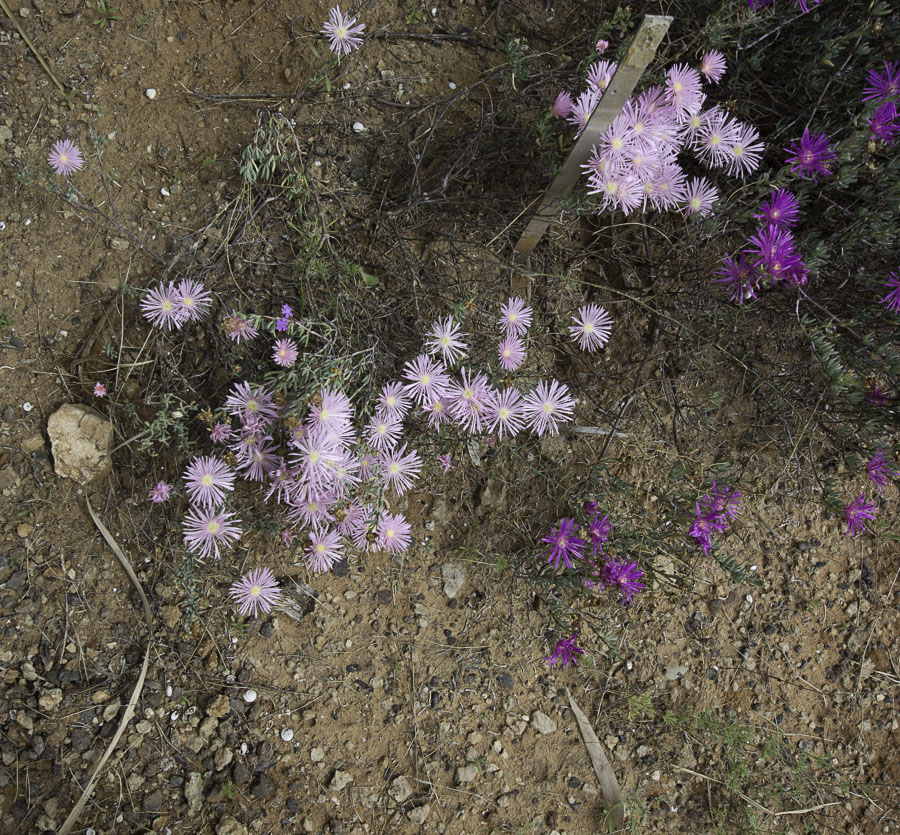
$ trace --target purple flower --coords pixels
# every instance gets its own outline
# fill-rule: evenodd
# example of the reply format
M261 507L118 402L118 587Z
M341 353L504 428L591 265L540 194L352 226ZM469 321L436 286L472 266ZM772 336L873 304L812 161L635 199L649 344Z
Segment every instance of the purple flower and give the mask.
M602 544L608 540L611 532L611 526L608 515L599 518L599 511L593 510L593 519L589 522L588 529L589 537L593 546L593 553L595 556L598 550L603 553Z
M555 116L562 118L567 117L571 111L574 103L570 94L565 91L561 91L557 96L554 103L551 108L551 113Z
M714 480L711 493L703 496L698 502L704 510L705 515L716 517L723 521L727 519L731 521L736 520L742 501L741 493L737 488L723 487L719 488Z
M492 392L484 416L489 425L488 432L496 432L501 441L505 435L512 437L519 433L524 427L524 421L521 404L521 395L517 389L508 388L501 392Z
M229 440L232 434L232 427L227 423L218 422L212 429L209 436L213 443L223 443Z
M746 299L756 298L756 291L761 277L755 266L747 261L747 251L743 251L737 263L731 256L725 256L719 269L714 272L720 277L715 280L724 285L728 291L730 300L742 305Z
M170 281L167 286L161 282L157 289L150 289L146 292L141 301L141 309L143 317L149 321L155 327L168 329L180 329L183 323L182 313L179 307L179 299L174 283Z
M548 667L552 667L559 660L565 668L572 662L573 666L578 666L578 656L584 653L584 650L576 645L578 634L576 631L568 639L564 638L558 641L551 656L543 659L548 665Z
M172 486L163 481L159 481L152 489L148 497L148 500L154 503L161 503L168 500L171 494Z
M889 146L895 144L896 136L900 131L900 126L896 121L898 117L897 105L893 102L887 102L877 107L869 124L874 138L879 139Z
M716 50L711 50L703 55L700 65L700 72L710 81L717 84L723 76L726 70L726 62L722 53Z
M365 24L357 24L357 18L346 15L341 12L338 4L330 10L328 22L324 23L320 32L329 40L329 49L338 56L349 54L360 47L362 43L361 35L365 28Z
M213 456L195 457L186 470L183 476L188 494L192 503L209 508L222 504L225 500L225 491L233 491L236 474L226 463Z
M887 404L888 400L886 396L881 383L876 380L871 379L867 381L867 389L866 402L877 407L883 407Z
M885 286L890 292L878 303L885 304L892 313L896 314L900 313L900 272L897 273L891 272Z
M216 559L220 558L219 546L230 548L240 537L242 532L240 525L234 523L235 514L221 509L217 510L194 507L184 519L184 543L189 550L197 552L204 558L214 555Z
M286 338L284 339L276 340L273 351L272 359L278 365L282 367L291 367L295 363L298 356L298 349L296 343L290 339Z
M96 398L101 398L106 396L107 392L105 385L100 382L96 382L94 388L93 393Z
M630 605L637 594L645 590L645 585L640 582L645 572L634 562L613 558L604 564L601 574L602 581L606 584L615 586L619 589L623 605Z
M410 381L405 386L405 390L410 393L419 405L425 406L443 397L450 386L450 379L447 375L445 367L441 362L425 354L420 354L416 359L405 364L403 370L403 379Z
M403 444L399 449L381 454L381 476L385 487L389 487L395 491L401 497L412 485L422 466L421 458L415 449L407 453L407 444Z
M378 525L378 541L382 548L390 553L400 553L407 550L411 542L411 527L401 514L392 515L383 513Z
M277 317L275 325L277 332L282 332L287 331L289 326L289 322L288 318L284 317Z
M799 212L799 204L797 198L791 193L782 188L773 189L770 199L761 204L758 211L753 217L763 220L770 225L776 226L781 229L786 229L795 225L797 221Z
M182 323L189 321L200 321L208 314L212 301L212 296L205 288L203 284L186 278L180 282L176 290L176 295L179 317Z
M886 456L886 450L882 449L878 449L867 465L867 473L870 480L875 486L876 491L884 498L886 489L892 479L900 474L900 470L894 469L888 462Z
M531 308L527 306L524 300L518 297L510 297L505 305L501 306L501 316L498 323L507 336L524 336L531 324L533 313Z
M541 381L533 391L524 396L522 409L527 425L540 437L547 432L552 435L557 435L561 424L572 420L575 403L566 385L555 380L549 382Z
M435 322L429 334L431 338L426 344L427 351L432 354L441 353L444 363L451 367L457 360L464 357L469 346L462 340L467 334L461 333L460 326L455 323L452 316L448 316L445 320Z
M609 42L604 39L599 39L596 43L595 48L598 53L601 54L606 51L609 46Z
M549 535L543 538L541 542L548 543L551 547L548 552L548 564L552 564L557 570L561 559L567 568L572 568L572 558L583 559L582 548L586 545L584 541L577 537L577 526L574 518L564 518L560 520L558 529L552 530Z
M283 304L281 311L281 316L290 319L293 315L293 311L291 306L287 304Z
M444 473L449 472L452 467L452 461L451 456L448 452L444 454L438 454L438 460Z
M613 320L603 308L595 304L590 304L580 308L576 316L573 316L574 326L568 327L572 339L577 342L582 350L592 352L605 346L609 340Z
M57 175L67 177L83 167L84 161L80 150L76 144L70 140L66 139L55 142L47 158L49 164Z
M685 193L685 210L688 215L698 214L702 217L711 213L713 204L719 197L718 189L704 177L696 178L691 179Z
M862 101L884 101L900 97L900 63L884 61L884 72L869 70L867 87L863 90Z
M258 614L266 614L271 611L273 604L277 603L281 597L280 587L269 567L253 569L230 587L229 594L242 616L258 617Z
M721 520L718 516L707 516L702 512L699 501L696 506L696 517L689 530L689 534L697 543L700 547L704 555L710 552L712 545L712 536L723 532L726 527L725 522Z
M796 250L796 243L790 231L771 225L758 231L750 237L748 242L752 245L749 254L758 256L755 262L755 266L765 265L773 283L806 270L800 255Z
M228 337L234 342L238 344L242 342L251 340L257 336L258 332L243 315L232 310L230 316L226 317L223 323Z
M519 337L515 336L508 336L498 344L498 350L499 360L502 368L507 371L515 371L521 364L524 360L526 353L525 345Z
M829 136L821 132L812 137L807 127L801 139L784 150L789 152L787 163L792 165L791 172L800 173L801 177L810 177L813 181L817 181L818 176L829 176L831 172L830 167L837 157L836 152L831 148Z
M306 559L309 569L315 573L322 573L327 571L342 558L342 545L339 533L329 528L322 528L314 527L309 533L311 543L306 552Z
M384 385L377 401L377 413L381 415L399 420L403 420L408 412L411 404L409 396L405 393L403 384L399 382L392 382Z
M875 503L866 501L866 495L860 492L850 503L845 509L845 519L847 523L847 527L845 535L854 537L860 533L866 530L865 524L865 520L875 520L877 513L877 507Z

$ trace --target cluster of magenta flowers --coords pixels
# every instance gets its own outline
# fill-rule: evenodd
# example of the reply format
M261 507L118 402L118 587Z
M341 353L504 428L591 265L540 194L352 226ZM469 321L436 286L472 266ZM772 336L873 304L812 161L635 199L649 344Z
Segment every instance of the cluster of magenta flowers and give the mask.
M713 49L702 57L699 70L682 63L669 68L664 85L653 86L628 100L593 148L589 161L582 167L588 179L588 193L600 196L599 211L645 211L649 208L659 211L682 210L688 215L709 215L719 195L717 187L705 177L688 177L679 161L679 154L689 150L698 161L712 169L722 169L732 176L742 176L757 170L764 147L755 128L736 119L717 105L704 109L707 97L703 90L703 79L717 84L727 68L724 56ZM602 59L591 65L587 75L587 89L575 99L565 91L560 93L551 109L554 114L569 121L580 135L606 90L616 70L616 63Z
M607 555L603 545L609 541L611 534L611 526L608 515L602 515L596 502L588 501L583 506L584 522L580 526L574 517L564 518L541 541L549 546L546 551L547 563L558 569L580 569L584 571L583 586L592 591L610 588L617 590L621 597L622 605L631 605L636 595L645 590L645 586L641 581L645 572L634 562ZM586 552L590 545L591 553Z
M846 535L854 537L866 530L866 521L875 521L878 511L878 504L874 501L869 501L865 493L861 491L845 508ZM900 475L900 470L896 469L888 460L888 451L882 448L876 450L866 467L867 475L879 496L884 499L893 480Z
M771 286L784 282L800 287L808 281L808 271L791 230L798 220L799 206L797 199L793 194L782 188L774 188L768 200L760 205L755 216L762 224L748 240L749 247L742 251L737 259L725 255L722 265L715 273L718 277L716 281L724 285L731 301L741 304L749 299L757 298L757 292L765 280Z
M862 98L863 102L874 102L876 107L869 121L869 125L873 138L880 140L889 146L895 144L900 128L897 101L900 96L900 63L884 61L884 71L870 70Z
M339 57L343 55L348 55L361 46L363 41L361 36L365 28L365 24L357 24L357 18L341 12L340 5L336 6L330 9L328 21L324 23L320 32L328 41L330 51Z
M183 279L177 285L171 281L167 283L161 282L158 287L147 290L141 300L141 313L156 328L168 330L179 330L188 322L199 322L208 315L212 304L212 296L202 283L189 279Z
M558 640L551 655L543 660L551 667L559 661L564 667L568 667L571 662L574 666L578 666L578 656L582 655L585 651L577 645L578 632L574 632L569 638L562 638Z
M714 480L710 493L703 495L696 503L696 516L689 530L689 534L695 541L704 555L709 553L712 548L713 537L724 532L727 527L728 523L735 520L740 509L742 499L740 491L736 488L719 487Z
M810 3L814 6L819 4L820 0L793 0L795 6L799 7L803 13L808 13L810 10ZM748 0L749 6L751 9L756 10L766 7L773 1L771 0Z

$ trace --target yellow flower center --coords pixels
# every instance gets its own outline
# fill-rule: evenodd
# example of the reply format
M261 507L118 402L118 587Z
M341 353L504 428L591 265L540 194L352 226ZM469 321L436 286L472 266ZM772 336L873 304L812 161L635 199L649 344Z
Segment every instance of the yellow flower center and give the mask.
M207 533L214 535L219 532L220 526L218 522L214 520L212 520L207 523L206 528Z
M545 414L551 414L554 410L554 405L548 401L543 403L543 410Z
M261 586L257 585L253 585L250 589L249 592L252 597L259 597L262 592Z
M201 484L206 487L212 486L214 482L212 475L206 473L201 479Z

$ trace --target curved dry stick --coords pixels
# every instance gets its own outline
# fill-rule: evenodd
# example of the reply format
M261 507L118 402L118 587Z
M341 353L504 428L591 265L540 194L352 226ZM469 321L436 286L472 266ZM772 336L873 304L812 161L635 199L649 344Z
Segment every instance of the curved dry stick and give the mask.
M115 748L133 714L142 690L148 669L153 632L153 623L150 605L145 593L128 560L115 540L95 512L88 498L85 497L86 506L91 517L110 549L114 552L130 580L139 593L143 606L145 619L148 630L147 646L140 674L116 732L96 767L80 798L58 831L58 835L68 835L93 791L103 767Z

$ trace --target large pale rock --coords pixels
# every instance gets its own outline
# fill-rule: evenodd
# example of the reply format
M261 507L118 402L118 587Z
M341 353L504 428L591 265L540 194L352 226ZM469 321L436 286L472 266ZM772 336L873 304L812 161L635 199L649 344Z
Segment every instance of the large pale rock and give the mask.
M47 429L51 442L56 474L86 484L98 477L111 473L111 461L108 453L112 447L113 435L112 424L102 415L91 408L75 404L64 404L49 417Z

